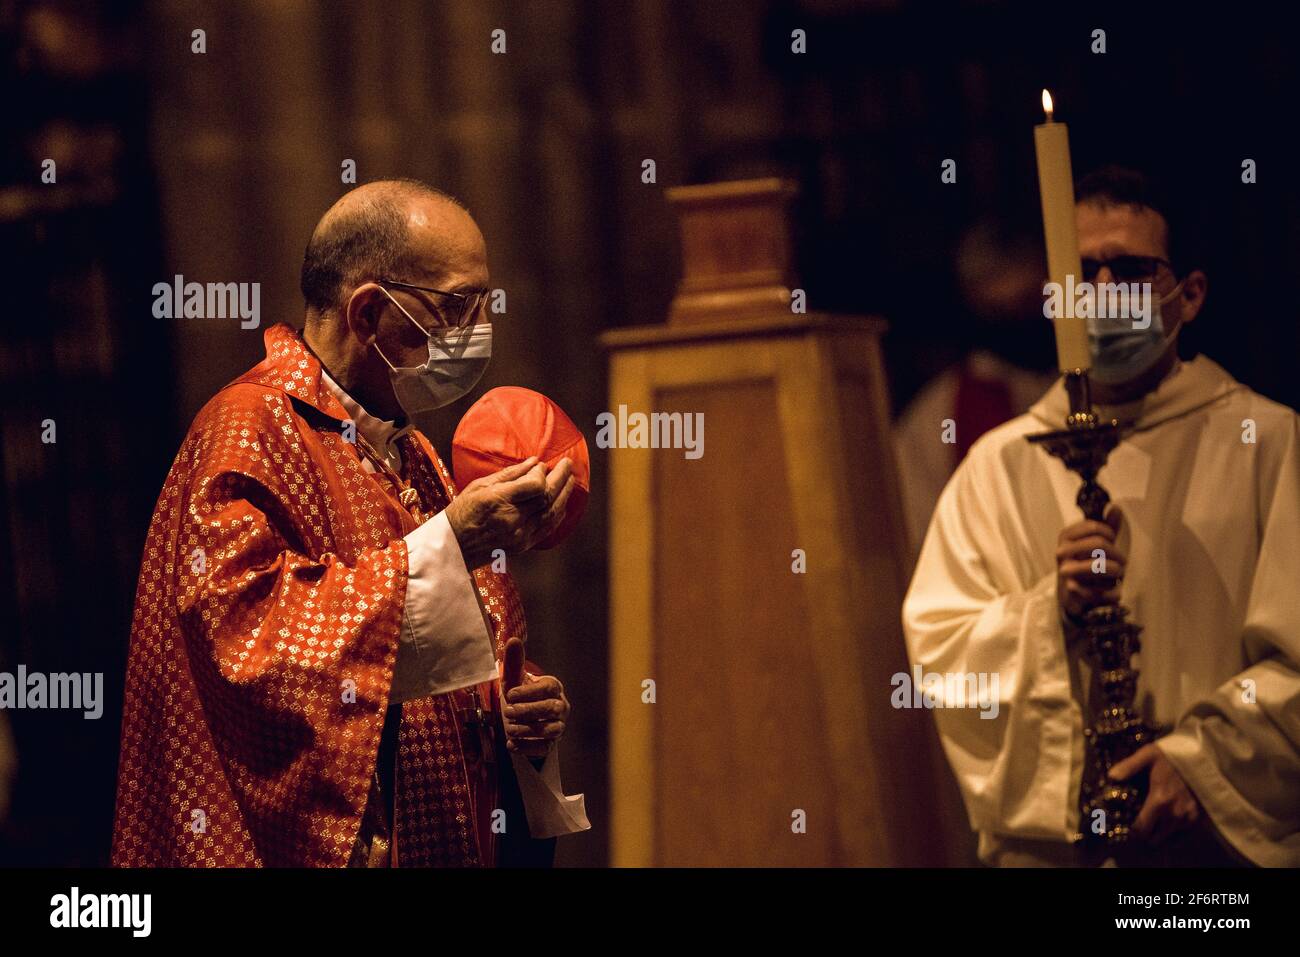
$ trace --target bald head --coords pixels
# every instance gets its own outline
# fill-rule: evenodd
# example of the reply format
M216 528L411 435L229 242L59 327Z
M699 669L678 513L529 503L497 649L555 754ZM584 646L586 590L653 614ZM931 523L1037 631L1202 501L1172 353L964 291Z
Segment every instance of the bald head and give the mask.
M482 235L459 199L415 179L380 180L360 186L344 195L320 219L307 246L301 272L301 287L310 319L339 312L351 290L360 283L382 277L420 284L437 285L438 276L457 269L470 259L484 256Z
M415 180L389 180L365 184L346 194L325 213L314 231L304 257L301 284L307 307L304 340L332 377L372 415L393 420L404 413L393 388L389 369L418 367L430 360L430 331L458 323L464 298L444 295L486 291L489 278L485 240L471 216L455 198Z

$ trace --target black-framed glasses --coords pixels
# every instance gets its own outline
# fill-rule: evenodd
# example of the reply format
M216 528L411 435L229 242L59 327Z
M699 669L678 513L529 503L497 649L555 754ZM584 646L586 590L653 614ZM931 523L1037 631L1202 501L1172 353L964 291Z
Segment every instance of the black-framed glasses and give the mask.
M375 280L382 285L421 291L438 295L451 301L454 305L450 312L454 317L454 321L446 324L461 330L477 322L486 304L487 298L487 291L482 290L469 293L461 293L441 290L384 278Z
M1116 282L1137 282L1154 280L1161 266L1167 267L1172 271L1172 263L1160 257L1129 255L1119 255L1106 260L1084 258L1081 262L1083 281L1094 282L1102 267L1107 267Z

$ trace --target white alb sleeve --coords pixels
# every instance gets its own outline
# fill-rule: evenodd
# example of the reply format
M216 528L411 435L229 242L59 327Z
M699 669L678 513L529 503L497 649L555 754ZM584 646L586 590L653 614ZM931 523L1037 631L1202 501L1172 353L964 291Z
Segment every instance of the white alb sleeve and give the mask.
M420 697L440 694L496 679L497 671L490 626L477 595L474 579L467 567L445 512L441 512L405 537L408 548L408 577L404 613L390 700L393 704Z

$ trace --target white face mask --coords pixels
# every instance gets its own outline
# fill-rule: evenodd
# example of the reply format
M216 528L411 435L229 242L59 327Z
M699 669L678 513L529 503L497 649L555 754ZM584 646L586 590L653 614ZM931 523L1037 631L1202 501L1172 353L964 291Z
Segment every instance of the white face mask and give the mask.
M407 415L411 416L444 407L467 394L481 378L491 358L492 328L488 321L461 328L443 329L433 333L428 332L384 289L396 306L428 337L429 358L424 365L413 367L394 367L375 342L375 348L390 369L390 377L397 400Z

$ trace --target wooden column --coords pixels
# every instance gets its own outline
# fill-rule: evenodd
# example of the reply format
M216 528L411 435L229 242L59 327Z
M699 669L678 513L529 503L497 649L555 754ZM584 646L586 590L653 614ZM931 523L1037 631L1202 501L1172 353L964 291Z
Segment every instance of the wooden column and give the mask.
M892 710L890 677L908 669L899 620L908 555L893 456L879 340L884 324L871 318L792 312L790 290L795 287L786 210L795 189L777 179L669 190L681 216L685 272L666 325L614 331L602 338L611 355L609 411L704 413L704 455L690 460L681 449L611 449L611 860L616 865L880 865L942 863L945 850L937 826L933 722L929 713ZM653 681L654 703L646 703L646 681ZM802 812L806 834L792 827Z

